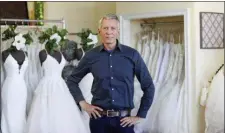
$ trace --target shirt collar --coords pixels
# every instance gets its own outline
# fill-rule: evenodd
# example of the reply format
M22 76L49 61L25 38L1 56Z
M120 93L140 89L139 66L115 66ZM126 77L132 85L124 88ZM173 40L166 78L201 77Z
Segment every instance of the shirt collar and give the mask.
M118 40L117 39L116 48L114 49L119 49L122 53L122 47ZM99 52L103 50L104 50L104 45L102 43L99 48Z

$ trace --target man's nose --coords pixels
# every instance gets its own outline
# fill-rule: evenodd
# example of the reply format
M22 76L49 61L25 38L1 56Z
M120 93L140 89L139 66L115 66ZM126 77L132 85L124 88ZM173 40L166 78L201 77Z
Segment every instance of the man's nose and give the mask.
M112 30L111 29L107 29L106 32L106 34L111 34L112 32Z

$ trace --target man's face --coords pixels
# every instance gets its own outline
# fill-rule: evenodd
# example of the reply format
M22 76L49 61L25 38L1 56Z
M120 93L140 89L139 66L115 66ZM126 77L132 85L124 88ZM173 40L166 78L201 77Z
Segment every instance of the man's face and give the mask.
M119 34L119 27L118 27L119 25L117 20L113 19L105 19L102 21L102 25L99 30L99 34L102 40L102 43L107 44L116 44L116 40Z

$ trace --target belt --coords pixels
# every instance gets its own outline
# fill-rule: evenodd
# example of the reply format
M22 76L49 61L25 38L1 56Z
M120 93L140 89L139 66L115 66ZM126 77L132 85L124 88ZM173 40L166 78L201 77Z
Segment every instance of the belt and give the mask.
M105 111L101 111L100 114L104 116L111 117L124 117L130 115L131 111L132 110L103 110Z

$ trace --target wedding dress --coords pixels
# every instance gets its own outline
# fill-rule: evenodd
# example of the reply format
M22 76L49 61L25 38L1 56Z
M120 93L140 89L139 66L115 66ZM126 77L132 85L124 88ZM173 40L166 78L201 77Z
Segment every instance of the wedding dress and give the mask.
M155 42L156 44L155 38L155 34L153 31L152 34L151 40L149 46L150 44L151 53L149 55L149 61L147 65L147 67L152 77L152 70L151 72L152 68L151 70L152 66L153 58L155 54L156 50L156 47Z
M160 118L159 112L162 105L161 106L163 99L168 95L166 95L170 90L171 92L171 87L170 88L164 86L169 86L164 83L164 85L158 84L159 85L155 85L157 91L155 93L156 97L154 99L151 107L147 114L146 121L143 125L144 125L144 131L148 133L162 133L160 132L159 131L159 116ZM166 55L166 54L170 53L169 56L164 56L164 60L167 61L168 66L172 66L173 67L174 62L174 53L176 49L175 48L172 44L167 44L167 46L172 45L169 47L167 47L166 52L169 52L164 54ZM171 85L171 86L175 85L175 84L176 83L172 82L167 83ZM167 70L168 69L163 69L163 71ZM169 70L172 71L172 69ZM167 74L166 71L165 74ZM173 58L173 59L169 59L172 58Z
M136 48L139 53L142 53L142 39L141 38L137 41Z
M26 45L26 49L28 56L29 64L27 70L25 74L25 80L27 87L27 114L28 114L31 104L33 98L33 94L43 74L43 72L39 70L41 70L41 65L39 60L39 56L38 56L41 49L43 49L42 46L45 46L39 43L39 38L38 40L39 34L40 33L36 33L33 29L29 30L32 33L31 36L33 40L32 44L27 46Z
M165 51L162 61L158 77L158 80L157 80L160 85L163 81L166 74L166 71L168 67L169 60L170 58L169 59L171 48L172 48L172 44L171 46L167 41L164 46L164 51Z
M224 66L214 77L211 83L209 90L208 97L206 103L205 117L206 125L205 133L224 133Z
M151 63L152 65L151 64L151 68L150 72L151 70L151 75L154 83L155 83L155 79L154 81L156 70L156 64L159 56L160 44L160 40L162 39L159 39L159 36L157 41L155 41L155 53L153 57L153 59Z
M183 42L180 48L180 57L183 61L183 66L181 71L182 71L179 78L178 77L178 82L182 84L180 88L180 92L179 96L178 101L176 112L177 116L173 119L177 120L175 122L174 133L186 133L190 132L188 128L189 124L188 119L189 114L188 113L188 107L189 103L188 99L187 90L185 87L185 64L184 47ZM179 71L178 73L180 73Z
M172 73L170 77L171 78L164 87L165 88L166 88L167 93L162 97L164 97L162 101L160 109L158 113L159 118L158 116L159 121L158 125L158 129L160 133L178 133L173 131L175 131L175 128L173 128L178 126L174 125L178 123L176 123L178 116L177 118L178 113L170 113L172 112L176 112L179 107L178 102L179 102L179 98L183 81L184 73L182 72L183 64L183 56L180 56L180 48L178 48L182 45L174 45L175 49L175 60Z
M0 62L1 64L0 68L1 66L1 88L4 80L4 70L2 66L2 62Z
M3 64L6 72L6 76L4 81L3 84L1 92L1 103L2 107L1 120L1 127L2 133L24 133L24 130L26 122L26 107L27 93L27 89L26 84L24 78L24 74L28 66L28 59L25 55L25 59L22 65L19 66L17 62L13 57L10 53Z
M159 49L159 55L156 66L156 70L154 79L155 83L157 83L159 75L159 73L161 66L163 58L164 52L164 47L163 40L161 40L159 46L160 44Z
M63 55L60 63L58 63L56 59L48 54L46 60L43 62L42 67L44 71L44 76L40 81L34 93L34 96L30 111L28 116L27 129L26 133L90 133L89 128L85 126L84 119L81 112L77 106L65 82L61 76L62 70L65 64L66 64L66 60L64 59Z

